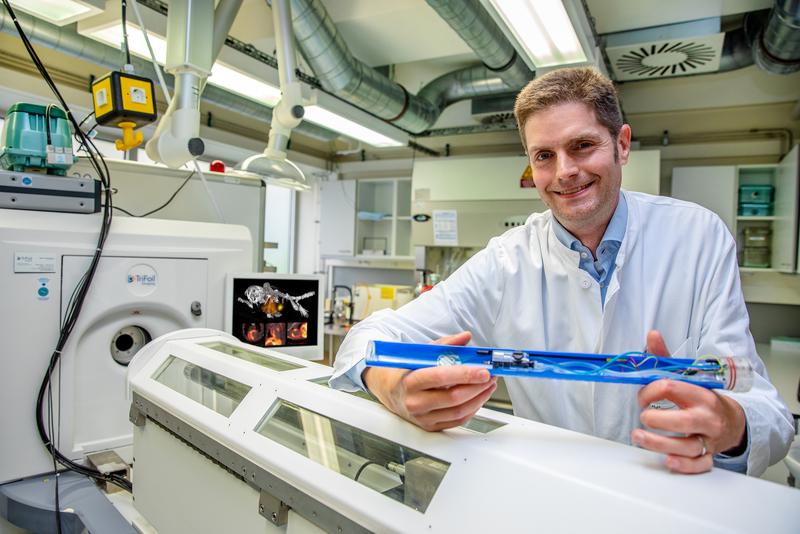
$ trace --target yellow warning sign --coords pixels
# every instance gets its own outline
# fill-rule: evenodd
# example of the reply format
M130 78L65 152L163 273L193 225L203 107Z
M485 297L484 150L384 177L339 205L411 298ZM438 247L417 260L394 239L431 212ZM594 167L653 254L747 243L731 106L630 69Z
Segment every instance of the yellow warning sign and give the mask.
M532 170L530 165L527 165L520 178L520 188L534 188L536 187L532 177Z

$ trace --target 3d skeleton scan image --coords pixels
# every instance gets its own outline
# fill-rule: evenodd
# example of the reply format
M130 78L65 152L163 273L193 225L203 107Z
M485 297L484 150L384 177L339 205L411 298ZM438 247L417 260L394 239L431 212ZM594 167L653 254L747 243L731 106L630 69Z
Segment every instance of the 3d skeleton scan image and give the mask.
M233 334L242 341L255 345L268 346L301 346L317 344L316 328L309 328L309 321L315 322L319 296L317 286L314 281L290 280L269 280L257 285L242 279L233 281L233 290L236 300L233 311Z

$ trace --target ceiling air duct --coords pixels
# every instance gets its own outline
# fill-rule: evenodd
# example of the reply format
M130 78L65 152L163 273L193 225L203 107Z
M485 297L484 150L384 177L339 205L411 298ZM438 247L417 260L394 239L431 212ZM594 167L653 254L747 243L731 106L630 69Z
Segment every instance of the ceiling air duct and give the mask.
M416 95L410 94L405 88L354 57L335 26L320 0L292 0L293 24L298 45L306 61L325 89L343 99L397 126L414 133L424 132L434 124L443 109L456 101L512 91L519 88L532 78L532 74L499 32L481 6L473 0L466 2L433 2L434 7L447 15L446 19L479 55L485 64L448 73L432 81Z
M741 27L725 32L721 31L721 18L712 18L639 30L629 31L605 35L607 53L616 81L624 81L663 78L678 76L728 71L756 64L765 71L776 74L788 74L800 70L800 3L796 0L777 0L767 16L765 10L745 14Z

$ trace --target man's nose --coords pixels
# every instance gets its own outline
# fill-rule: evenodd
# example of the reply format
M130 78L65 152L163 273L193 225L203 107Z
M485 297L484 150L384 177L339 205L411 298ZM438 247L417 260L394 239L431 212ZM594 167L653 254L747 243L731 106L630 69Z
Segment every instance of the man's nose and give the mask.
M556 177L560 180L567 180L575 178L578 173L578 167L575 160L566 152L561 152L557 154L557 173Z

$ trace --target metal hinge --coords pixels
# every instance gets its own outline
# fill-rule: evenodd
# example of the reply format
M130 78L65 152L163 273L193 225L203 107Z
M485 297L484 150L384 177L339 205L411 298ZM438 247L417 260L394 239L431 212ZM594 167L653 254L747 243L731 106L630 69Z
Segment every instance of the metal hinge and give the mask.
M276 526L282 526L286 524L288 520L288 516L289 506L284 502L265 491L261 490L260 492L259 505L259 514L263 516Z

